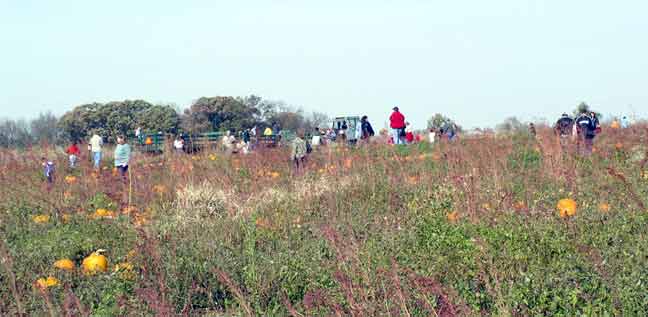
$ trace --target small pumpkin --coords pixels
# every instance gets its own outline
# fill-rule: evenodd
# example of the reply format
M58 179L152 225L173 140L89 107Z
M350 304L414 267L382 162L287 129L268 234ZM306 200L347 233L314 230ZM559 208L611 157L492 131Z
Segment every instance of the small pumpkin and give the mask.
M76 183L77 179L76 176L70 175L69 175L64 178L66 179L64 179L67 184L72 184Z
M106 251L101 249L94 252L85 258L82 263L82 267L84 272L88 275L92 275L101 272L106 272L108 267L108 259L104 255L100 254Z
M59 285L59 280L54 277L50 276L46 278L40 278L35 282L36 286L43 290L52 287Z
M126 215L138 213L138 209L134 206L127 206L122 209L122 214Z
M69 259L61 259L54 262L54 267L63 270L68 271L72 271L75 269L75 265L73 261Z
M603 213L606 213L610 211L610 205L608 203L604 202L603 202L601 203L600 203L598 207L599 207L599 211Z
M135 278L135 274L134 267L131 263L127 262L123 262L116 265L115 265L114 269L114 273L116 274L123 279L128 280L134 280Z
M112 211L106 210L108 209L98 208L93 215L94 218L113 218L115 215L116 214Z
M456 222L458 220L459 216L459 215L458 211L455 211L448 213L446 216L448 220L448 221L452 222Z
M32 218L32 219L34 222L40 224L49 222L50 216L45 214L40 214L42 215L37 215Z
M524 210L526 207L526 205L524 201L516 201L514 204L514 208L517 210Z
M167 190L167 188L163 185L155 185L153 188L153 190L155 193L162 194L166 192Z
M570 217L575 215L577 211L577 205L576 201L570 198L565 198L560 200L557 204L557 208L560 216L562 218Z

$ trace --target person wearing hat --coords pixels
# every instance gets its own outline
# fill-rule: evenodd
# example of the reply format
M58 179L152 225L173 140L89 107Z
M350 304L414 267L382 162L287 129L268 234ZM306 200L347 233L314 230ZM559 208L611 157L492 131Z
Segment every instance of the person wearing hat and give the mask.
M393 144L405 144L403 137L405 133L405 129L406 125L404 115L400 112L398 107L394 107L392 113L390 117L390 127L392 131Z

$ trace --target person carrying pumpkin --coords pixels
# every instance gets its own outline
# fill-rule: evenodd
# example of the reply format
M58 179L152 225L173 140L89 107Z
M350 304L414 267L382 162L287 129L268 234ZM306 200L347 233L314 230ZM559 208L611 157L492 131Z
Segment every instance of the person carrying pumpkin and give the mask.
M124 136L118 136L117 141L117 145L114 151L114 163L115 167L119 170L120 175L123 180L126 181L127 172L128 172L129 161L131 154L131 147L127 144Z

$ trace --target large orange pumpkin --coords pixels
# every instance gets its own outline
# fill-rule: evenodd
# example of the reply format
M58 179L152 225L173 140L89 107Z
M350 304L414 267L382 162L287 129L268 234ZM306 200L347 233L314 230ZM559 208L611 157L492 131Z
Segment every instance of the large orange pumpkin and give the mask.
M94 252L84 259L82 263L83 272L89 275L95 274L99 272L106 272L108 267L108 261L106 257L100 253L105 251L100 249Z
M570 198L565 198L558 201L557 207L560 217L563 218L570 217L575 215L577 210L577 205L576 201Z

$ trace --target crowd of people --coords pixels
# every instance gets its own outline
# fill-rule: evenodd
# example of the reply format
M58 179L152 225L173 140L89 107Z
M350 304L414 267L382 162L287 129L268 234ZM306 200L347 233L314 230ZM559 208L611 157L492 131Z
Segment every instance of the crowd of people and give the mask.
M290 159L297 170L302 169L306 163L306 158L316 147L328 145L353 143L360 145L375 142L376 133L367 116L363 115L358 122L338 121L326 129L315 128L309 133L299 129L293 139L283 144L290 146ZM602 131L598 116L595 112L582 110L577 116L572 117L565 113L555 122L554 131L562 147L567 148L574 144L578 153L584 156L591 155L595 138ZM263 129L262 134L257 126L241 131L237 134L228 130L221 138L220 145L223 150L233 154L247 154L261 146L277 146L284 135L279 125L275 122ZM382 140L394 145L404 145L424 141L422 134L415 134L398 107L393 107L389 120L389 130L381 131ZM114 166L123 180L127 179L129 162L132 150L125 136L120 135L116 139L116 146L114 150ZM427 140L431 145L440 140L453 141L457 136L458 128L456 124L450 121L437 128L430 128ZM88 141L88 155L95 169L99 169L102 161L104 139L95 132ZM73 142L65 151L68 156L70 170L77 167L81 153L78 142ZM54 162L43 157L42 162L44 176L48 184L53 184L55 169ZM173 151L182 155L188 151L185 138L177 135L172 144ZM151 137L146 137L138 127L135 132L138 143L149 145L153 143ZM629 120L625 116L620 120L613 120L611 128L626 128L630 126ZM537 131L531 122L528 127L530 134L535 137ZM355 130L351 131L350 126Z
M591 155L595 137L601 133L601 126L597 114L591 111L582 110L574 119L566 113L565 113L558 119L554 126L554 130L563 149L567 149L573 141L576 145L576 149L579 154L586 156Z

